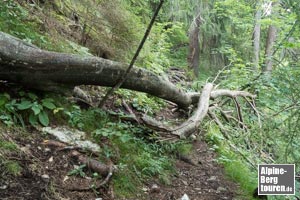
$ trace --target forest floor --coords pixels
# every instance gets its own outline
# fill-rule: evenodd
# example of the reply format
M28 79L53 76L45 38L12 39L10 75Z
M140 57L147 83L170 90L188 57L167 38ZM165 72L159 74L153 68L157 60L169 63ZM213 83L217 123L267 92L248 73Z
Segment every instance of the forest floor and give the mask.
M69 150L60 151L58 148L50 148L44 145L44 140L53 139L51 136L41 134L38 130L30 130L30 136L28 136L21 130L15 129L14 131L2 130L0 136L17 144L21 151L10 155L9 159L14 160L19 162L22 168L21 173L16 176L5 176L0 179L0 200L42 200L46 199L77 200L90 200L101 199L106 200L113 199L114 194L111 185L96 191L88 189L93 180L91 178L76 176L66 176L70 171L74 169L74 165L81 165L71 157ZM144 184L144 187L136 197L129 199L174 200L181 199L186 194L192 200L210 200L233 199L237 196L238 186L234 183L226 179L223 168L215 162L216 155L208 146L204 141L193 141L193 149L188 160L180 158L176 162L176 172L172 177L169 185L163 185L155 180Z

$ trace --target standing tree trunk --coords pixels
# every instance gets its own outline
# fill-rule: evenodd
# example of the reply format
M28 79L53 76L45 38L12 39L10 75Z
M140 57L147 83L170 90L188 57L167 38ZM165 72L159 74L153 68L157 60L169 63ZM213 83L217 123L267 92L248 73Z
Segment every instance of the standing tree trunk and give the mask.
M258 70L257 69L259 68L259 64L260 46L260 40L261 26L260 22L262 13L261 14L261 9L259 3L257 6L257 10L255 16L255 23L253 37L253 47L254 55L253 59L254 69Z
M271 72L273 67L272 57L274 52L273 48L275 43L276 39L277 30L275 26L271 24L268 29L267 37L266 42L265 59L265 66L264 71L267 72ZM270 14L273 9L276 3L274 2L273 1L270 5L269 10L270 8Z
M195 76L198 77L199 75L199 67L200 53L199 34L200 27L201 23L201 17L200 12L194 19L190 27L189 34L189 51L187 59L189 68L193 69Z
M265 64L265 72L271 72L273 67L272 57L273 55L273 50L274 44L276 40L276 36L277 30L275 26L271 25L270 24L268 31L266 43L266 47L265 56L266 57Z

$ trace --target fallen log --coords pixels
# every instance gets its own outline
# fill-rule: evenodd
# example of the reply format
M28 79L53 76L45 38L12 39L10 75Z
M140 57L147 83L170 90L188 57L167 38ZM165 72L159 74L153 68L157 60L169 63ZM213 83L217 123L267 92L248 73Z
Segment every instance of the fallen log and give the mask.
M73 88L79 85L94 85L110 87L115 86L120 78L126 71L128 65L117 62L97 57L62 53L46 51L0 31L0 80L18 83L30 88L35 88L40 90L53 91L59 90L63 88ZM141 119L144 123L154 129L158 129L161 133L164 132L164 135L171 135L182 138L188 137L199 128L201 122L207 114L209 107L209 100L224 96L230 97L234 99L239 96L252 99L256 96L244 91L234 91L223 89L213 90L213 83L206 84L201 94L196 92L188 93L172 84L166 77L157 75L150 71L141 68L133 67L128 77L122 85L122 88L143 92L176 103L179 107L186 108L193 104L198 104L198 107L193 116L179 126L175 127L169 127L146 116Z
M0 80L4 80L21 84L27 87L48 91L59 90L63 88L72 88L79 85L96 85L109 87L113 87L125 72L127 65L117 62L92 56L86 56L71 54L52 52L40 49L19 39L0 31ZM130 72L128 77L122 86L124 88L137 91L144 92L175 103L181 107L186 108L192 103L192 99L190 95L170 82L167 78L155 74L145 69L134 67Z

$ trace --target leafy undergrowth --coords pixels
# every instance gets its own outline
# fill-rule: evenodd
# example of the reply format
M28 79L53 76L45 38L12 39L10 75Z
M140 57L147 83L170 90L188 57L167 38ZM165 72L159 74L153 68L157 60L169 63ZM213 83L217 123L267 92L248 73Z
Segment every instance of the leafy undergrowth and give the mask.
M17 145L20 136L29 141L34 141L30 130L34 127L45 126L59 126L66 125L89 133L89 137L101 146L101 150L98 159L104 162L110 160L118 167L119 171L113 179L114 192L117 197L129 197L140 192L142 185L149 180L156 179L166 184L170 183L169 176L174 173L174 161L175 155L179 153L184 154L188 152L190 148L188 144L182 142L169 144L165 143L155 142L153 131L141 126L122 121L116 113L119 112L120 117L126 115L125 111L118 112L124 108L119 107L113 115L109 112L96 108L92 108L84 109L73 103L65 99L54 94L36 94L21 90L11 89L8 85L5 92L1 94L0 115L2 129L0 144L1 167L2 177L8 176L17 177L21 175L22 169L16 160L11 158L11 154L17 154L23 147ZM85 176L81 171L87 170L84 165L83 167L70 174ZM21 135L9 130L17 130L16 127L22 127ZM156 106L152 107L148 104L148 110L157 109ZM95 179L100 178L96 176Z
M225 140L219 129L215 125L211 125L208 133L206 136L206 141L210 144L212 149L218 153L217 161L224 166L227 177L236 182L239 183L240 189L240 199L253 199L253 193L257 186L257 174L256 169L244 160L238 152L234 150L230 144Z

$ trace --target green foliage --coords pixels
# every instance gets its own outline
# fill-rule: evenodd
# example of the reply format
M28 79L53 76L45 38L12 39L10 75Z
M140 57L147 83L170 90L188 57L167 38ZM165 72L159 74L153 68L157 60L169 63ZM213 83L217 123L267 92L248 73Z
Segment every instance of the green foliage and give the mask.
M1 169L0 171L1 175L7 174L11 175L16 176L20 175L22 169L18 162L14 161L6 160L2 158L1 157L0 155L0 169Z
M118 94L120 98L124 99L128 102L130 102L133 108L146 114L151 115L152 115L160 110L165 106L165 102L162 100L156 97L151 96L144 93L138 93L127 90L118 89L120 90L116 91L116 94ZM118 102L117 100L117 106L122 104L120 99Z
M39 99L35 94L31 93L19 92L20 99L10 97L8 93L0 94L0 118L2 122L9 126L16 124L20 124L25 127L24 119L28 119L28 122L33 126L40 124L44 126L49 126L49 119L47 111L55 111L56 107L53 99L49 98Z
M300 154L298 145L300 140L299 134L300 127L299 125L300 113L298 108L300 95L299 86L300 71L298 67L290 67L280 67L273 71L272 77L265 77L260 81L258 82L256 90L260 93L259 103L267 115L265 121L263 129L268 139L268 151L272 154L276 155L276 159L279 162L290 163L294 163L299 167L299 156Z
M13 0L6 0L1 2L0 11L0 31L6 32L15 36L27 42L37 44L38 46L45 47L49 45L50 45L46 37L32 30L38 30L37 26L33 21L29 20L29 13L17 3Z
M163 183L169 183L169 176L173 171L173 163L171 158L166 154L167 152L163 151L161 145L157 144L150 144L143 140L135 136L129 135L132 138L125 144L121 139L117 138L113 140L114 148L119 150L113 154L118 155L119 168L121 169L117 176L114 180L115 190L116 193L121 196L129 196L136 193L141 183L148 179L155 177L159 178Z
M75 167L75 169L71 170L72 171L68 172L68 176L78 176L85 177L86 175L84 171L84 168L87 166L85 165L82 165Z
M133 125L129 123L115 122L108 120L102 127L94 130L92 136L97 141L105 141L109 140L111 144L109 146L105 145L102 149L105 157L114 160L115 163L118 163L119 172L113 179L115 190L118 196L129 197L138 191L138 189L145 180L155 177L157 177L165 183L169 182L168 176L173 172L173 162L169 155L170 151L176 149L175 145L169 146L162 144L149 142L144 136L151 133L150 131L143 127Z
M132 138L129 133L128 130L132 130L133 132L137 132L141 130L135 127L130 124L120 122L118 123L108 122L104 127L100 129L95 129L97 130L93 131L94 137L104 137L112 139L114 138L118 138L121 142L125 143L129 142Z
M0 148L1 150L10 151L16 151L17 149L17 148L16 144L15 144L11 142L5 141L1 139L0 140Z
M252 195L254 190L257 186L257 174L256 169L250 168L250 166L237 154L231 148L230 142L233 142L235 144L239 144L234 141L226 141L217 126L210 124L207 135L206 134L206 139L214 149L218 152L218 156L217 161L223 165L225 169L226 175L231 179L239 183L242 192L241 197L243 199L252 199ZM246 154L248 150L238 149L233 149L238 151L242 151L242 154Z
M100 109L96 109L90 108L92 109L84 110L80 109L80 107L76 105L72 105L70 109L66 108L63 110L64 114L68 117L68 121L71 126L78 128L81 130L90 131L103 127L103 125L107 123L108 119L107 113L106 113Z

